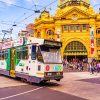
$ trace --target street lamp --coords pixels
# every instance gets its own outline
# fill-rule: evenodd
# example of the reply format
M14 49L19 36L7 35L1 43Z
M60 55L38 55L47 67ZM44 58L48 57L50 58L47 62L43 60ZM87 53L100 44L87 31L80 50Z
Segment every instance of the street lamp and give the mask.
M4 41L4 38L7 33L11 34L10 35L10 42L12 40L11 36L13 28L12 29L13 26L17 26L17 24L13 24L12 27L11 26L10 30L2 30L2 31L4 34L2 41Z

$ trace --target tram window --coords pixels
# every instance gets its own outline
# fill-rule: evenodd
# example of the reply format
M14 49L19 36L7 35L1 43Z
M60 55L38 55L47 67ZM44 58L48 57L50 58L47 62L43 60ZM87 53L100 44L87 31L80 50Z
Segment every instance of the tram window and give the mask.
M28 47L20 47L18 48L17 49L17 59L28 59Z
M7 59L8 57L8 53L6 49L4 53L4 58Z
M28 47L23 47L22 54L22 59L28 59Z
M38 61L43 62L43 59L40 48L38 48L37 55L37 57Z
M17 59L21 59L21 52L18 52L17 50Z
M36 59L36 46L33 45L32 47L32 51L31 56L32 54L31 59L34 60Z
M28 59L28 47L22 47L21 56L22 59Z
M8 54L7 50L4 50L0 52L0 61L2 59L3 60L8 58Z
M5 56L4 51L2 51L2 60L4 60Z

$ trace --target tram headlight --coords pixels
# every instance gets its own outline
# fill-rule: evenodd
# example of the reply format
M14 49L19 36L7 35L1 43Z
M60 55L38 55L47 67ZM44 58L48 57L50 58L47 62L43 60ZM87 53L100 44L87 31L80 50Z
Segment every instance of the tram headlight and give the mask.
M47 72L46 71L45 76L51 76L52 74L53 73Z
M53 73L48 73L48 76L51 76L52 74Z
M57 75L60 75L60 72L58 72Z
M57 73L55 74L57 75L63 75L63 72L59 72Z

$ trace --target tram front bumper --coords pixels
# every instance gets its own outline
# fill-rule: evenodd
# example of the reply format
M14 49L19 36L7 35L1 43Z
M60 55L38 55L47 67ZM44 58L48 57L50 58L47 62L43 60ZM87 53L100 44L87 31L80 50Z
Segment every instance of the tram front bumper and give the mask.
M49 77L44 77L43 81L44 80L59 80L63 78L63 76L51 76Z
M44 78L44 80L59 80L63 78L63 72L52 72L54 73L50 72L46 72Z

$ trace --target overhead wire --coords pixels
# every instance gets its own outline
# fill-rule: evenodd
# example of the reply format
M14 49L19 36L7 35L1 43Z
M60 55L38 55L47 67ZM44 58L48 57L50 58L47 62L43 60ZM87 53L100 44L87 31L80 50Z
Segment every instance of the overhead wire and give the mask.
M45 6L38 10L40 10L40 11L46 8L54 3L58 1L59 0L54 0L54 1ZM21 23L29 18L35 14L35 12L25 18L19 22L17 22L17 24L21 24ZM33 11L35 10L32 10L33 6L30 8L30 9L19 6L18 5L10 4L11 5L21 8L25 9L31 11L29 10ZM13 27L13 23L12 25L8 30L12 28ZM0 1L0 2L5 3L7 2ZM37 11L36 5L34 5L36 9ZM6 23L5 23L7 25L11 25ZM16 23L16 20L13 22ZM35 2L33 0L31 1ZM9 4L8 2L7 4ZM27 12L26 11L26 13L27 13ZM24 14L25 14L25 13L24 12ZM18 19L17 18L17 20L18 20Z
M40 11L46 8L54 3L58 1L59 0L56 0L52 2L45 6L38 10L40 10ZM19 24L26 20L35 14L36 13L32 13L32 14L28 16L19 22L17 23Z
M34 10L24 7L18 5L12 4L2 1L0 1L2 3L7 4L20 8L27 10L29 10L34 11Z

